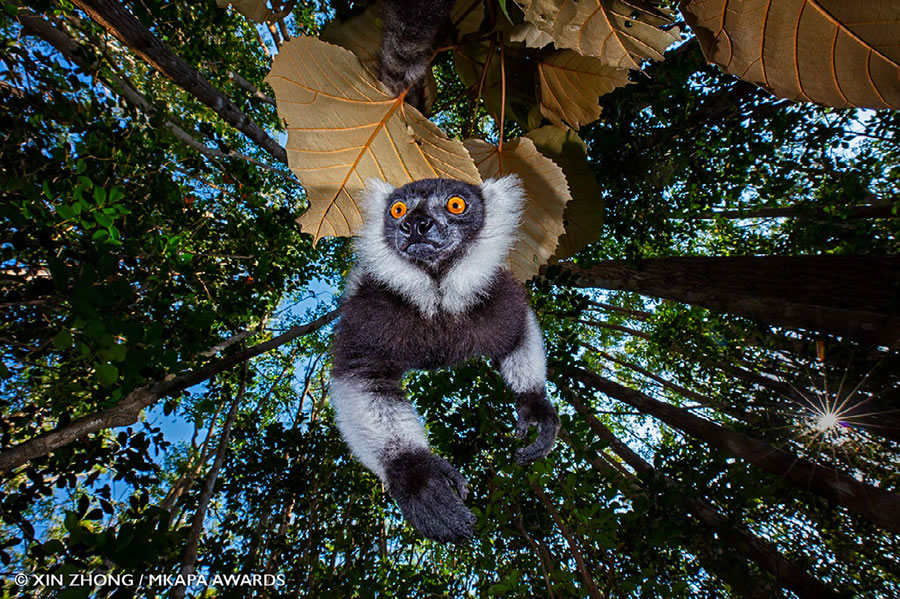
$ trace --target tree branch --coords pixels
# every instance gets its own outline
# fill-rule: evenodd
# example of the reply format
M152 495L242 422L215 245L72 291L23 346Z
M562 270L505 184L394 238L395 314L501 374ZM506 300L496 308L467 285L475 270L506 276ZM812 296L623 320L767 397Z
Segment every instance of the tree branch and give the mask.
M5 473L32 459L45 455L86 435L117 426L126 426L137 422L143 409L153 404L162 397L176 394L213 376L239 363L278 347L296 338L318 330L336 319L339 313L337 309L307 324L298 326L277 337L216 361L206 366L179 376L167 375L163 380L135 389L115 406L78 418L65 427L41 435L0 452L0 473Z
M231 430L236 419L239 406L243 402L246 390L249 360L244 360L242 370L239 391L231 405L230 410L222 429L214 461L207 478L199 499L181 564L180 575L186 577L194 572L199 543L207 511L217 478L225 457L230 439ZM172 599L181 599L185 596L186 586L178 583L172 590Z
M238 107L208 82L199 72L176 55L120 4L112 0L73 0L75 4L87 13L93 19L157 70L214 111L280 162L287 164L287 151L261 128L250 120Z
M17 18L25 31L44 40L58 50L66 59L92 74L97 71L99 65L89 63L84 57L88 55L87 49L62 30L25 8L19 8ZM226 153L219 149L206 146L170 119L164 119L164 125L178 139L207 157L217 160L233 158L241 159L278 174L295 183L296 179L289 173L276 168L233 150ZM150 116L158 111L134 86L127 78L112 74L108 78L98 77L109 89Z

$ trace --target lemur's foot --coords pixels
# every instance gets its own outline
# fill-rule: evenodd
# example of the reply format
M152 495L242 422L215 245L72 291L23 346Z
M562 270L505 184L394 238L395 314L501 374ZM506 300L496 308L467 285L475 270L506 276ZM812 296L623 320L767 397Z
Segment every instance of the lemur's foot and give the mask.
M514 457L517 463L526 466L548 455L554 446L560 423L555 407L549 402L543 393L528 393L519 397L517 401L517 410L516 437L521 440L526 437L531 426L536 426L538 430L538 437L531 445L515 450Z
M386 463L388 490L399 506L405 518L426 537L443 542L459 543L472 536L476 517L462 504L468 493L467 483L464 477L446 461L423 448L403 451Z

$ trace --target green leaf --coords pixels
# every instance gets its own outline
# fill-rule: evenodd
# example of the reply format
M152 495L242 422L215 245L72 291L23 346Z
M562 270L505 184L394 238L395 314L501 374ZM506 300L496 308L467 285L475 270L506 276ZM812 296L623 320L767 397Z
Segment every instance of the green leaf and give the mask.
M102 205L106 200L106 191L100 186L95 187L93 192L94 200L97 205Z
M72 334L69 330L62 330L54 337L52 342L54 346L58 349L68 349L73 345L74 341Z
M64 544L58 539L51 539L42 545L42 549L46 555L52 555L56 553L62 553L65 549Z
M513 22L508 12L507 6L506 4L506 0L498 0L498 3L501 9L501 10L506 18L510 23L514 23Z
M100 212L98 212L93 215L95 220L100 226L105 227L110 227L113 223L113 219L107 215Z
M56 207L57 214L64 220L68 220L72 219L75 215L73 208L67 205L60 205Z
M106 239L110 236L106 229L100 229L95 231L91 238L94 241L101 241Z
M68 284L69 273L68 272L68 268L62 260L54 256L50 256L48 259L48 265L54 285L58 291L64 291Z
M115 383L118 377L118 370L115 366L108 364L95 363L94 367L101 385L107 387Z

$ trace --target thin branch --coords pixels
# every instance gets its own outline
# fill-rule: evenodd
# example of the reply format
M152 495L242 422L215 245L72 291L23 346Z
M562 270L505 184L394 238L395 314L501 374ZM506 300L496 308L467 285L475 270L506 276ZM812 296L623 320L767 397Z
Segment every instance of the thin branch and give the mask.
M602 596L595 583L587 567L583 557L571 532L552 503L538 484L529 480L530 485L538 498L548 511L565 539L572 555L576 562L576 566L587 588L589 596L593 599L598 599Z
M237 85L257 98L273 106L277 106L276 99L264 93L258 88L245 78L239 74L229 70L227 73L228 78Z
M238 409L244 398L247 384L249 360L244 360L242 370L239 391L232 404L221 433L215 459L206 480L198 502L181 565L180 576L185 578L194 572L200 539L209 505L216 481L227 451L232 427L237 417ZM183 599L186 591L186 585L178 584L173 589L171 595L174 599Z
M595 327L623 332L632 336L650 340L650 335L641 331L620 325L596 321L597 320L589 320L575 319L575 322Z
M98 69L96 63L91 64L83 57L89 54L86 48L70 37L67 33L25 8L19 8L17 18L25 31L42 39L61 52L67 60L90 72L94 72ZM207 146L195 138L171 119L164 119L164 125L175 137L204 155L214 160L231 159L241 159L278 174L293 182L297 181L290 173L271 166L251 157L232 150L228 152ZM157 110L135 87L128 79L112 74L106 79L101 78L106 87L149 115L156 114Z
M157 70L218 114L227 122L246 135L280 162L287 164L287 151L261 128L249 119L235 104L216 89L193 67L189 65L176 55L120 4L112 0L74 0L75 4L87 13L93 19Z

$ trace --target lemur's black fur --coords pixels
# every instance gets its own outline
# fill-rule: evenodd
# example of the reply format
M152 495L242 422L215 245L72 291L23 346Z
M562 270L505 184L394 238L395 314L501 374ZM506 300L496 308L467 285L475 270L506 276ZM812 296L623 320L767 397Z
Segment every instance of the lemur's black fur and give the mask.
M376 188L367 206L366 226L356 246L361 257L348 285L334 339L331 393L339 428L356 456L382 479L407 519L425 536L442 541L459 542L471 536L475 519L463 503L467 493L465 480L450 464L430 451L420 422L398 384L403 374L411 369L431 369L455 365L475 355L494 359L516 400L517 436L524 439L530 426L538 426L538 440L515 453L518 462L525 465L548 454L554 443L560 420L545 391L545 360L537 322L530 309L525 291L504 265L510 244L514 241L523 196L515 178L486 181L480 188L453 180L428 180L415 182L396 190L381 183L369 183ZM462 214L450 214L446 207L449 198L464 198L467 207ZM396 219L389 209L397 202L403 202L406 213Z
M449 16L455 0L381 0L383 27L379 79L397 96L408 89L405 100L425 114L424 90L426 70L437 43L445 34L450 24Z

